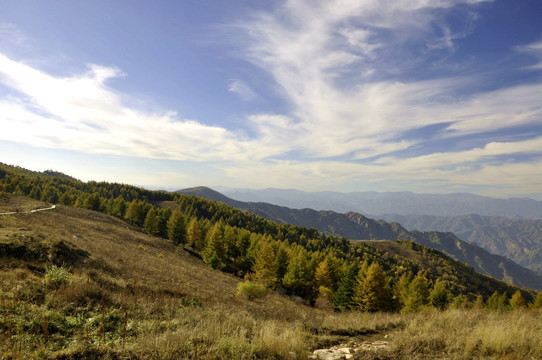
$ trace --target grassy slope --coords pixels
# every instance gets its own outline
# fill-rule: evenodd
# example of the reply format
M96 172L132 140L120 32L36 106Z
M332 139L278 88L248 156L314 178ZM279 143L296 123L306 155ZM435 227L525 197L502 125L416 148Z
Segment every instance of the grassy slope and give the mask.
M1 233L10 233L9 237L32 236L37 238L42 237L48 242L53 243L63 242L71 248L80 250L88 254L74 264L76 268L89 269L98 269L114 277L122 278L125 283L151 288L172 289L176 292L194 298L203 303L208 304L217 302L217 294L221 295L220 302L226 301L252 308L259 313L272 313L279 306L281 312L300 312L299 306L270 295L265 305L247 301L235 296L236 288L239 279L232 275L212 270L201 261L175 246L169 241L144 234L138 229L119 219L99 213L77 208L58 205L55 210L28 215L22 215L0 218ZM37 203L34 199L29 201Z
M433 358L437 357L458 358L509 356L509 358L542 357L542 313L538 311L497 314L457 311L402 315L396 314L328 313L294 303L287 298L273 293L261 300L251 301L235 295L238 278L207 268L200 260L177 248L165 240L148 236L123 221L99 213L59 205L55 210L31 214L0 216L0 358L12 359L51 358L65 359L102 358L178 359L185 358L220 359L277 358L305 358L313 348L347 341L384 340L384 335L391 334L391 346L381 354L371 353L357 354L357 358ZM66 264L70 271L65 283L55 285L46 281L46 267L53 263ZM9 211L13 204L22 207L48 207L29 199L2 194L2 206ZM485 324L490 320L492 328L507 327L508 340L497 344L484 334ZM472 330L479 334L471 340Z

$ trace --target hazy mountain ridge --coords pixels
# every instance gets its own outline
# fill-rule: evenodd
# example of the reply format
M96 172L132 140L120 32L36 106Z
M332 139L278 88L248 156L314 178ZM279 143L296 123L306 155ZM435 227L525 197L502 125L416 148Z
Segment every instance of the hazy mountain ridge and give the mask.
M471 214L477 214L485 216L504 216L513 218L542 219L542 201L538 201L528 198L519 198L501 199L464 193L444 194L418 194L410 192L354 192L350 193L330 192L306 192L290 189L268 189L260 190L238 189L224 189L220 192L229 197L240 201L251 202L266 202L297 209L308 208L319 210L331 210L342 213L352 211L367 214L391 214L410 215L429 214L437 216L459 216Z
M385 221L397 221L410 230L428 230L452 232L459 238L468 242L473 242L489 251L506 257L531 270L542 273L542 220L530 219L512 219L504 217L489 217L477 215L469 215L457 217L443 217L427 215L404 215L391 214L379 216Z
M492 254L480 247L461 240L451 233L433 231L429 232L421 231L409 231L398 223L390 223L374 220L355 212L343 214L332 211L318 211L310 209L294 209L261 202L243 202L231 199L221 193L205 187L200 187L176 191L179 193L200 196L212 200L216 200L237 208L263 217L269 220L314 228L320 231L357 240L376 240L385 239L392 240L401 239L414 241L420 244L443 252L458 260L465 262L472 266L476 271L490 275L496 278L505 280L520 286L538 289L542 288L542 276L515 263L511 260L499 255Z

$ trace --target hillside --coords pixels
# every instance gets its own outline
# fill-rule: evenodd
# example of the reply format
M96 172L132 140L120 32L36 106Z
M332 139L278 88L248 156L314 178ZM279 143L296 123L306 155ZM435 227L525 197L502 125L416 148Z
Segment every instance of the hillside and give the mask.
M513 219L505 217L491 217L476 215L469 215L457 217L444 217L425 215L390 215L381 215L382 220L399 222L409 230L416 230L453 232L456 236L465 241L474 243L495 254L502 255L527 268L542 274L542 220L528 219Z
M428 214L438 216L458 216L472 214L488 216L502 216L514 218L542 219L542 201L525 198L500 199L463 193L449 194L419 194L408 192L360 192L344 193L328 191L324 192L307 192L290 189L266 189L262 190L240 189L224 189L220 191L227 196L240 201L251 202L265 202L296 209L309 208L320 210L331 210L342 213L352 211L370 215L374 217L380 214L418 215Z
M498 327L518 324L532 336L525 337L511 329L508 333L515 337L513 344L503 339L499 347L492 345L493 336L472 336L478 329L491 332L487 313L452 310L438 314L423 313L415 317L396 314L333 313L315 309L295 302L271 291L262 299L250 301L245 297L236 295L236 287L240 280L234 276L212 270L196 257L166 240L144 234L136 227L116 218L92 211L62 205L48 211L14 215L0 215L0 328L3 333L0 352L7 359L195 359L305 359L312 350L324 346L357 347L356 359L398 359L417 354L418 358L433 358L443 353L499 356L510 355L542 355L542 347L537 347L541 312L524 313L519 311L491 314L491 322ZM0 199L0 210L50 208L50 204L23 197L3 193ZM424 259L419 249L392 242L392 246L406 257ZM419 342L435 341L434 327L439 327L439 347L419 348ZM472 317L472 321L465 325L465 317ZM442 329L444 320L451 327ZM389 243L382 251L389 251Z
M267 321L271 319L293 321L314 311L273 292L269 293L263 301L251 301L236 294L239 278L223 272L212 270L198 258L177 247L169 241L144 234L136 227L113 217L88 210L60 205L51 211L5 216L0 214L0 264L2 284L0 328L15 335L16 329L10 329L10 323L18 322L29 331L40 331L45 317L49 324L49 341L61 341L59 337L71 337L75 330L83 337L88 330L89 344L83 341L64 358L116 356L112 348L121 342L121 330L109 330L103 345L109 344L109 348L90 348L94 353L86 354L90 342L101 345L101 321L92 324L93 316L98 320L103 310L109 318L106 326L117 326L122 330L124 313L128 314L128 338L161 335L174 339L176 329L184 323L169 323L170 330L160 327L159 323L168 320L167 311L173 315L191 312L199 313L200 319L192 317L195 326L199 323L206 326L205 316L224 316L221 306L227 306L232 315L244 317L246 321ZM66 267L71 274L70 287L49 288L41 283L50 264ZM49 207L49 204L22 197L3 194L0 198L0 209ZM123 352L131 358L154 358L153 352L165 344L162 340L152 345L142 338L143 342L136 348ZM31 305L17 309L5 308L14 297L31 301ZM200 308L214 309L206 315L201 313ZM201 333L210 329L199 329L201 336L211 336ZM0 352L5 351L5 347L0 346ZM286 325L283 330L290 331Z
M79 181L1 166L0 189L28 193L40 199L0 193L0 304L1 354L8 359L95 359L99 358L164 359L306 359L311 350L333 345L359 349L356 359L401 358L417 353L420 358L433 358L445 353L500 356L508 354L542 354L542 349L527 345L539 342L537 337L517 339L512 347L496 348L486 336L475 338L476 348L469 345L475 327L484 326L487 315L475 313L470 327L450 338L449 331L468 316L466 308L476 307L503 311L514 308L514 316L497 315L499 324L518 322L538 334L539 312L524 318L524 306L542 307L542 296L477 273L469 266L436 251L408 241L366 244L320 233L313 229L276 223L197 196L153 192L127 185ZM449 326L439 339L439 347L420 348L418 343L430 341L433 326L439 326L446 316ZM178 217L186 217L187 234L179 240L175 232ZM361 291L381 291L379 301L368 301L356 296ZM377 273L383 283L373 285L367 280ZM366 306L391 313L373 315ZM56 207L42 199L57 199ZM413 338L412 329L417 328L418 335ZM420 331L419 321L428 329ZM349 310L340 314L332 309Z
M376 221L354 212L342 214L331 211L318 211L310 209L293 209L266 203L246 203L231 199L213 190L203 187L177 191L180 193L200 196L221 202L277 222L312 228L322 232L346 237L350 239L377 240L383 239L394 240L407 239L443 252L457 260L465 262L472 266L477 271L511 283L519 286L536 289L542 289L542 277L529 269L524 268L512 261L502 256L492 254L482 248L459 239L452 234L432 231L428 233L416 231L410 232L397 223L387 223L383 221Z

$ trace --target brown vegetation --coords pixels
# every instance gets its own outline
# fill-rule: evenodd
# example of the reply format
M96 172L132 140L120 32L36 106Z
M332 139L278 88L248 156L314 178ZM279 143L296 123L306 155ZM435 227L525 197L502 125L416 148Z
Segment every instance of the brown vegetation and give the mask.
M235 276L212 270L199 259L166 240L148 235L121 220L96 212L59 205L54 211L0 217L0 358L5 359L125 359L239 359L304 358L314 349L350 341L381 340L387 335L391 346L378 352L357 353L356 358L510 358L542 358L542 311L533 309L505 311L470 310L424 311L414 314L364 313L338 313L320 310L296 303L288 298L271 291L264 297L251 300L236 293L240 280ZM20 206L44 205L26 203L26 198L3 195Z

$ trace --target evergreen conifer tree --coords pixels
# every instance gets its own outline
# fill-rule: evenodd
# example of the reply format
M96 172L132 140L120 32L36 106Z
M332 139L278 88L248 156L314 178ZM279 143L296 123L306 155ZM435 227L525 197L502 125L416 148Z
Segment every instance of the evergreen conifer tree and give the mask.
M414 278L410 284L409 289L409 294L402 312L415 312L420 310L425 305L429 304L430 296L429 288L427 280L421 273L417 273L419 274Z
M441 310L445 309L449 302L449 294L442 281L441 280L437 280L430 294L430 301L432 306Z
M354 289L357 275L358 275L360 268L358 263L355 262L349 266L346 272L340 280L339 285L335 294L333 297L333 302L336 308L342 311L354 310L357 306L354 300L353 301Z

